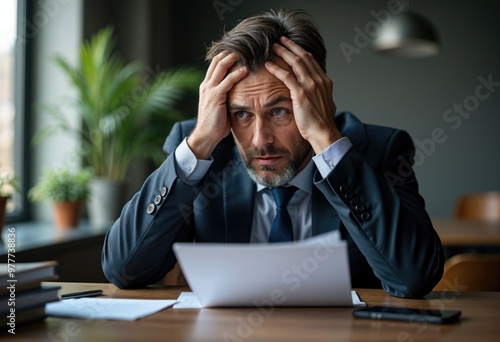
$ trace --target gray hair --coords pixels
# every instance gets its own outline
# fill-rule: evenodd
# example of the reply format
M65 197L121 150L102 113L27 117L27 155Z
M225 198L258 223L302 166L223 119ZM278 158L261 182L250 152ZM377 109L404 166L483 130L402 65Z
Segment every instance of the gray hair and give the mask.
M285 36L299 45L304 49L312 54L322 69L326 72L326 49L322 38L315 24L308 13L302 10L271 10L271 11L247 18L243 20L231 30L224 33L220 39L212 43L207 52L206 57L207 60L212 60L215 56L224 51L234 52L239 56L236 65L241 65L246 67L251 71L255 71L261 69L266 61L273 60L276 56L273 51L272 47L273 43L280 43L280 37Z

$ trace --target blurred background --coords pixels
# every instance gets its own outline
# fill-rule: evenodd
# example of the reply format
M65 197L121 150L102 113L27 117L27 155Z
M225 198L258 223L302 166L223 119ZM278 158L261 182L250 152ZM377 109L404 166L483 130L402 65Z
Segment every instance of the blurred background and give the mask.
M94 35L100 29L110 25L115 28L116 50L126 61L138 60L143 61L145 74L181 65L195 65L206 71L204 56L207 45L243 18L273 8L300 8L309 12L319 27L327 46L327 70L335 85L334 96L338 109L350 111L367 123L396 127L408 131L414 140L417 149L415 170L430 216L450 216L456 199L460 193L500 190L500 2L493 0L461 1L410 0L411 9L426 17L436 27L442 47L438 55L426 58L399 58L378 54L370 50L371 30L381 20L391 4L388 0L323 1L319 0L199 0L195 1L151 0L38 0L1 0L0 5L1 29L5 31L0 40L0 168L14 172L21 177L25 189L32 186L44 166L68 163L68 153L78 147L78 139L64 135L54 135L36 145L31 144L32 137L40 128L50 124L50 117L38 108L37 103L58 103L62 97L73 95L68 81L50 60L56 53L76 63L80 44ZM46 204L31 205L24 194L17 194L9 212L8 220L28 220L51 221L52 215ZM149 163L138 163L129 173L130 180L129 195L135 192L154 167ZM195 98L184 102L185 110L195 115L197 102ZM64 113L70 120L78 121L78 116L71 107ZM25 26L26 32L15 31L16 25Z

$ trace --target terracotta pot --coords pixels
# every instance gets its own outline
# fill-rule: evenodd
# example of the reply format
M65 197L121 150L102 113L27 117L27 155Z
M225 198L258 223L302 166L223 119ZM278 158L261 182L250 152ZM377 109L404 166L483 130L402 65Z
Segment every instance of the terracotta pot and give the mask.
M123 182L119 182L101 178L96 178L91 181L89 186L90 190L90 199L88 202L88 210L90 223L92 227L98 230L106 230L110 228L119 216L127 200L126 198L127 184Z
M59 202L53 204L55 224L56 228L62 228L62 229L75 227L78 226L80 215L81 202Z

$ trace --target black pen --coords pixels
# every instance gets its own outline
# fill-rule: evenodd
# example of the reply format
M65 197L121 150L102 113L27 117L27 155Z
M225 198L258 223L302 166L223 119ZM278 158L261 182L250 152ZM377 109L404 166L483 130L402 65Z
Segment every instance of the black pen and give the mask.
M60 296L61 301L62 300L67 299L74 299L88 297L92 297L99 296L103 294L103 291L101 290L88 290L90 291L77 292L64 294Z

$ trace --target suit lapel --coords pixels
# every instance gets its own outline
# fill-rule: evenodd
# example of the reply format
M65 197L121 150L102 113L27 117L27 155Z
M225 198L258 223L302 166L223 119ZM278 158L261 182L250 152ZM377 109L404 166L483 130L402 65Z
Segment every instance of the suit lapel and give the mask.
M223 197L225 218L226 242L231 243L231 242L248 243L250 240L253 217L254 203L254 199L256 190L255 183L249 177L245 167L235 147L232 152L234 155L224 172L223 177Z

